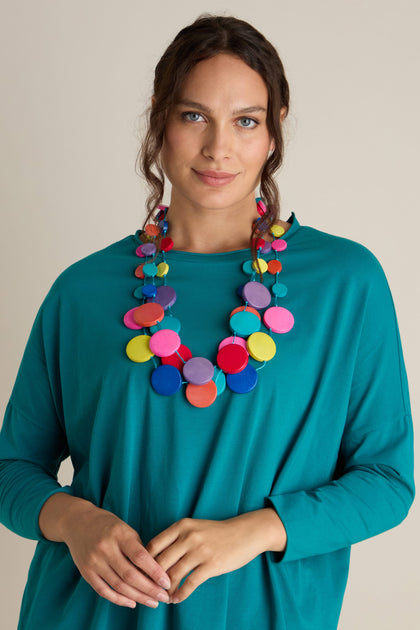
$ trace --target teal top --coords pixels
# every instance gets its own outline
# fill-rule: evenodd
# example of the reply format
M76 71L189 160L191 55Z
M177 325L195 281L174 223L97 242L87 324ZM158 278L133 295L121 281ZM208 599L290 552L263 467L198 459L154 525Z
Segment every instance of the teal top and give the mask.
M384 273L373 253L358 243L300 225L293 213L286 235L287 249L279 255L283 265L281 281L289 290L277 303L294 313L295 323L289 333L272 334L277 346L276 356L258 371L258 385L248 394L233 393L227 387L209 408L195 408L185 398L185 385L173 396L158 395L149 384L154 362L134 363L126 357L125 346L138 332L124 327L123 314L140 303L132 294L141 283L132 272L140 262L134 251L140 244L138 232L68 267L53 284L36 317L9 402L0 438L0 488L1 522L21 536L39 540L31 566L20 615L19 630L135 630L214 630L258 628L262 630L333 630L337 625L348 573L350 545L394 527L405 518L414 496L412 430L407 382L394 306ZM138 531L144 544L179 519L186 517L221 520L272 505L288 530L286 553L266 552L236 571L209 579L180 604L130 610L101 599L81 577L65 544L46 541L39 530L38 515L44 500L57 491L69 492L115 513ZM236 289L247 281L241 263L251 257L248 249L210 255L170 250L166 257L170 267L167 283L175 288L178 298L171 312L182 322L181 341L196 355L215 361L219 341L230 335L228 314L242 303ZM71 486L63 488L56 482L59 465L69 454L75 471ZM263 280L269 288L275 277L267 273Z

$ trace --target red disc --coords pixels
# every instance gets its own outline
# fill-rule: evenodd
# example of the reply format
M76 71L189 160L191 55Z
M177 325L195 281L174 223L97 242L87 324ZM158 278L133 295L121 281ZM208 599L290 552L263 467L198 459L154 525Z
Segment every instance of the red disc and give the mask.
M246 311L250 312L256 315L261 321L261 316L259 312L254 308L250 306L247 305L246 307L244 306L236 308L231 312L229 317L231 317L235 314L239 312Z
M269 273L274 275L282 270L282 264L279 260L273 259L268 262L268 271Z
M171 365L177 368L181 372L185 362L192 358L192 353L186 345L181 344L176 352L171 355L167 357L162 357L161 360L162 364ZM177 355L180 354L184 361Z
M196 385L189 383L186 388L186 396L189 402L194 406L202 408L210 406L215 400L217 396L217 387L214 381L210 380L209 382L203 385Z
M229 344L220 349L217 355L217 364L225 373L232 374L236 374L242 371L247 365L249 356L247 350L241 346L236 344Z
M135 273L136 277L142 279L146 278L145 277L143 270L143 268L144 264L141 264L136 268Z
M141 326L147 327L152 326L156 324L163 319L164 315L164 309L160 304L153 302L149 303L146 303L138 307L133 313L133 318L135 322Z
M145 232L150 236L156 236L160 234L160 228L153 224L147 224L145 227Z
M173 247L174 244L172 239L170 237L166 237L161 239L161 250L165 252L166 252L170 251Z

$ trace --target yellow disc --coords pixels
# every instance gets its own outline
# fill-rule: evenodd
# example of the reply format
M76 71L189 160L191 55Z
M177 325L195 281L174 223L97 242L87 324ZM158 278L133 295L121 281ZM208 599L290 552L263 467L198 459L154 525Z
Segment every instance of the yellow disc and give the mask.
M285 232L285 231L283 227L277 224L275 224L271 226L270 230L274 237L275 236L277 238L281 237Z
M254 270L258 272L258 271L257 260L258 262L261 273L265 273L267 271L268 267L267 263L264 259L258 258L259 259L253 261L252 266Z
M255 360L262 362L271 360L276 354L276 345L273 339L268 334L261 332L255 332L248 337L246 345L249 353Z
M166 276L169 270L169 266L167 263L163 262L162 262L158 264L157 269L157 276L160 277Z
M153 355L150 349L149 345L149 341L151 337L148 335L138 335L129 341L126 347L126 353L129 359L135 362L143 363L149 360Z

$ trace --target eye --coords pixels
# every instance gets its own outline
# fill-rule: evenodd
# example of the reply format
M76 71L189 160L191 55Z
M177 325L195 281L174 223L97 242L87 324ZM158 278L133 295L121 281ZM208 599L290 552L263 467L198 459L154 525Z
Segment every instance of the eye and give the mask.
M181 115L183 119L193 122L199 122L199 118L203 118L202 115L196 112L183 112Z
M245 117L243 117L239 119L240 126L246 128L254 128L259 124L258 121L255 120L251 118Z

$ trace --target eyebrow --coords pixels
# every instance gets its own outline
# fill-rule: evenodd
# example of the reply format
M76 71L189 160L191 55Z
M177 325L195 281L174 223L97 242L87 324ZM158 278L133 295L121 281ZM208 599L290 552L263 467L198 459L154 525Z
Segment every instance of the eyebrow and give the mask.
M202 104L198 102L185 99L181 99L176 101L175 105L181 105L198 109L206 113L211 114L213 113L211 109ZM256 105L239 109L232 111L233 115L242 114L247 114L261 112L266 112L266 108Z

